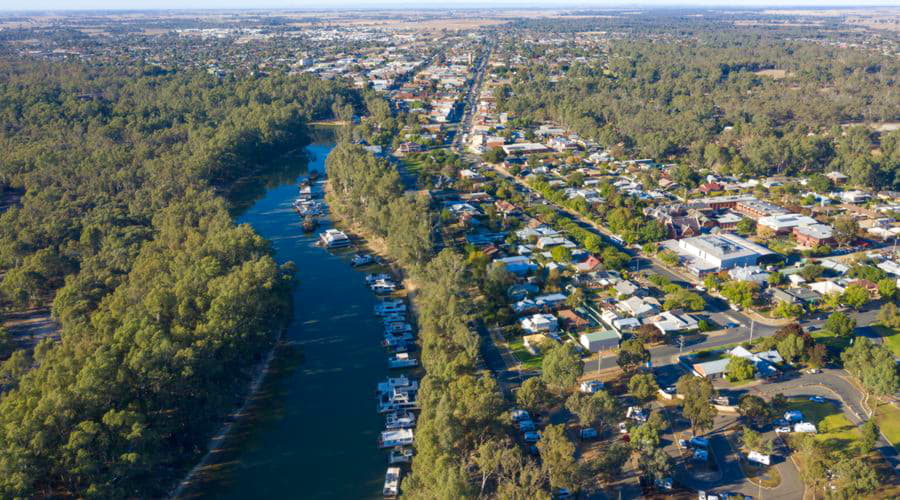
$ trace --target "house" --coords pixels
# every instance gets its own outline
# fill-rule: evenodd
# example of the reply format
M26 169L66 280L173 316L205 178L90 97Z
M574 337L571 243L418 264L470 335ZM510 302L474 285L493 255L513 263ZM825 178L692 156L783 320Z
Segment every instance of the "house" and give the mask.
M825 224L810 224L812 225L794 227L792 231L794 237L797 243L805 247L811 248L824 245L833 246L836 242L833 236L833 228Z
M708 182L700 186L699 190L705 194L708 194L712 192L720 191L724 190L724 186L717 182Z
M731 268L728 272L729 277L733 280L740 281L750 281L762 284L766 283L769 277L769 273L765 272L758 266L746 266L742 267Z
M577 272L581 273L585 273L590 272L597 268L601 263L600 259L592 254L588 254L587 258L582 261L575 264L575 268Z
M637 294L639 289L635 284L627 280L622 280L615 284L614 287L618 296L631 296Z
M710 378L718 378L724 376L727 365L730 360L728 357L720 359L691 365L691 370L695 376Z
M555 333L558 329L558 320L553 314L540 313L521 319L520 324L524 331L528 333L532 333L546 332Z
M872 199L871 195L865 192L856 190L841 192L841 198L844 202L854 204L859 204L867 202Z
M783 290L778 288L772 288L772 296L774 300L800 304L812 304L820 302L822 298L821 294L812 289L802 288L792 288L787 290Z
M832 181L836 185L841 185L846 183L849 178L845 175L837 171L833 171L826 174L825 175L828 179Z
M616 305L618 309L625 313L637 318L645 317L654 314L659 310L659 306L646 299L635 296L633 296L625 300L621 301Z
M645 323L654 325L664 335L677 332L698 330L699 326L698 321L688 314L677 314L671 311L666 311L656 316L646 319Z
M837 294L841 294L845 292L845 287L839 285L833 281L829 280L825 280L809 284L808 287L821 295Z
M603 330L579 335L579 341L582 346L590 352L593 353L615 349L619 344L620 338L619 334L612 330Z
M557 312L557 317L563 325L568 331L577 331L585 328L589 326L590 322L570 309L565 309Z
M728 352L730 356L743 358L753 363L756 369L756 376L763 378L770 378L777 377L780 372L772 363L784 361L776 351L769 351L761 355L749 351L740 345Z
M537 266L532 260L525 256L512 256L514 257L509 257L497 259L494 262L498 263L504 266L508 272L520 276L524 276L538 269Z

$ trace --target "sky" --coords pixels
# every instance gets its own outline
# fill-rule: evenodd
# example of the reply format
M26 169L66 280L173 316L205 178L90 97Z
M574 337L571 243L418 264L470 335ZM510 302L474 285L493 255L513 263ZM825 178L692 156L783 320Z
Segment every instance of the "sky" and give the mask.
M597 8L631 6L659 7L696 6L722 6L730 8L770 6L786 7L791 6L816 7L835 6L846 6L859 9L861 5L870 6L900 6L900 0L862 0L855 3L851 0L656 0L614 0L610 1L584 0L411 0L404 1L396 0L32 0L25 2L21 0L1 0L0 10L79 10L102 9L131 10L154 9L214 9L237 8L262 9L269 8L321 9L360 8L370 9L385 8L448 8L452 9L489 7L494 8L529 7L555 8L590 7Z

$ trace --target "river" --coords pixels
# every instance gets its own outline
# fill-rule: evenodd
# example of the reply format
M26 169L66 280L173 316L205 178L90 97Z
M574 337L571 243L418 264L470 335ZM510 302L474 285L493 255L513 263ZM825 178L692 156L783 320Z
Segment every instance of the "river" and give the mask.
M235 499L260 498L380 498L387 456L376 447L384 419L376 412L375 385L388 376L386 351L379 345L384 330L372 311L377 300L364 283L364 273L349 266L349 252L337 256L313 245L318 233L331 225L326 219L312 234L304 234L291 203L297 196L297 170L276 168L257 184L236 215L239 223L248 223L262 236L272 243L278 263L292 261L296 264L298 284L294 291L294 317L285 337L287 347L280 350L260 397L219 460L220 465L210 468L199 485L185 496L200 498ZM309 170L325 171L325 159L335 145L330 135L307 146Z

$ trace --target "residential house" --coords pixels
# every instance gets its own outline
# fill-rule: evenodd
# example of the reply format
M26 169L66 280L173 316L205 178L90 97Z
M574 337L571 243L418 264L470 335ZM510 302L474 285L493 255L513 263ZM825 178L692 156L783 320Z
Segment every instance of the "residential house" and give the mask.
M553 314L540 313L539 314L535 314L520 320L520 324L524 331L531 334L544 332L555 333L558 329L558 320Z

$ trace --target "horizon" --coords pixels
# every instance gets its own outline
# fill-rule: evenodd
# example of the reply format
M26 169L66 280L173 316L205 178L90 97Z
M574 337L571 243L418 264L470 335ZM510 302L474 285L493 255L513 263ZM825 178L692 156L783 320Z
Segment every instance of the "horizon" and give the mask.
M246 0L191 0L180 2L176 0L137 0L128 7L122 7L120 2L109 0L74 1L68 0L38 0L25 7L1 8L0 13L28 13L35 14L51 12L94 12L98 11L119 12L186 11L223 11L227 10L244 11L279 10L308 11L362 11L385 10L430 11L486 10L493 11L516 10L544 10L548 11L578 9L614 10L631 8L644 9L754 9L788 10L799 8L814 10L884 8L900 8L900 2L893 0L869 0L863 5L850 4L845 0L792 0L788 5L772 0L750 0L727 3L722 0L703 0L683 1L661 0L596 2L588 1L567 2L549 6L540 1L499 0L489 3L482 0L461 0L450 6L439 0L423 0L417 5L411 7L408 3L382 0L340 0L325 2L321 0L307 1L270 0L263 4L252 5Z

